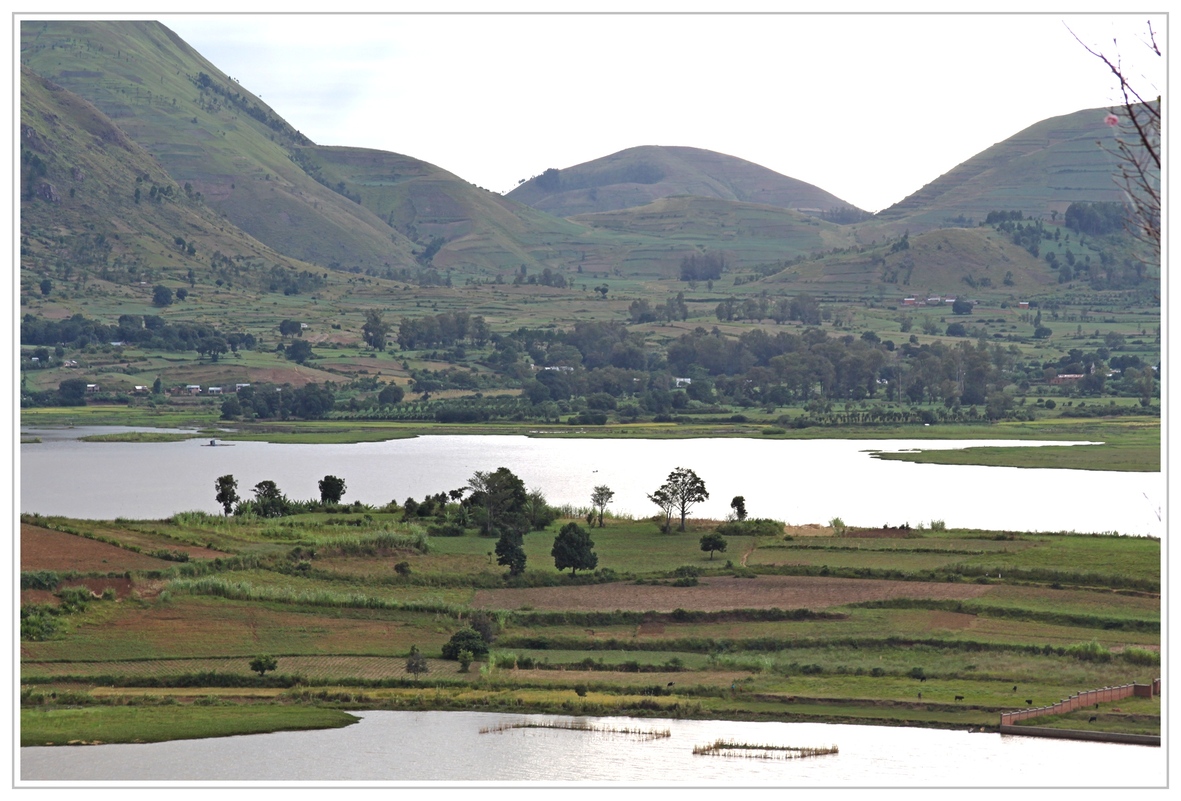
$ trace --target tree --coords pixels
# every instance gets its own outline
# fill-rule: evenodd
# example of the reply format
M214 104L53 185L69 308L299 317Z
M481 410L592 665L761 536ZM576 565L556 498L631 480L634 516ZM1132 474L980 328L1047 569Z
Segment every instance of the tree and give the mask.
M745 505L745 500L743 496L735 496L730 503L731 508L733 511L737 520L742 521L746 519L747 515L747 511Z
M669 532L671 525L671 517L675 509L675 501L669 493L666 486L663 486L647 496L648 498L660 508L664 519L660 529L665 532Z
M369 347L379 351L384 350L390 325L383 320L381 311L371 309L365 312L365 322L362 327L362 333L364 340Z
M467 651L477 658L486 655L488 651L488 644L480 633L471 627L466 627L454 633L447 643L441 648L443 658L452 660L457 659L461 651Z
M199 340L195 348L200 357L208 355L213 362L218 361L220 355L229 350L229 345L225 339L219 336L208 336Z
M428 666L426 658L421 653L416 645L412 645L410 651L406 664L406 671L411 674L417 679L421 673L429 672Z
M177 289L175 295L178 300L183 301L187 299L188 293L187 289L182 287Z
M269 671L273 671L277 669L277 659L269 655L260 655L253 658L249 664L250 669L262 676Z
M560 571L568 567L572 570L571 576L576 574L577 569L592 570L597 566L598 560L597 555L593 551L594 544L590 537L588 532L576 523L572 522L562 527L555 539L551 554L554 558L556 568Z
M592 493L592 504L598 511L598 524L600 528L604 527L603 519L606 506L610 503L614 496L615 492L605 485L601 485L595 487Z
M952 312L957 315L964 315L971 314L973 309L973 304L965 298L961 297L957 297L953 302L952 307Z
M224 514L228 516L231 512L234 504L240 499L236 491L238 485L236 480L232 474L226 474L216 479L215 484L216 494L215 499L223 508Z
M286 348L285 353L287 359L303 364L314 355L312 351L310 343L302 339L297 339Z
M165 286L161 285L156 285L153 290L153 304L160 307L170 306L173 301L173 295L172 290Z
M264 480L255 485L253 491L255 495L254 505L258 514L263 517L280 517L287 511L287 500L273 480Z
M87 388L87 384L85 379L65 379L59 383L58 396L60 405L69 406L80 406L85 405L85 395Z
M681 532L685 530L685 521L689 510L697 503L707 499L709 495L705 487L704 481L692 470L678 467L670 473L666 482L660 489L672 503L672 507L679 512L681 520L680 527Z
M51 280L46 278L41 281L39 286L41 294L44 296L48 296L51 292L53 288L53 284Z
M321 503L328 504L339 504L346 490L345 480L332 475L327 475L318 482L318 486L321 498Z
M279 328L281 336L292 336L301 335L302 327L299 321L289 319L285 319L280 322Z
M506 530L498 540L495 549L498 564L509 567L509 576L518 576L524 572L526 563L526 555L523 545L523 536L519 533Z
M481 513L483 518L480 523L484 536L495 536L499 533L509 531L522 535L529 529L529 523L525 513L528 495L523 481L506 468L502 467L493 472L477 471L467 483L472 492L464 502Z
M379 393L377 397L378 402L383 405L393 405L402 401L404 397L404 388L392 382L385 385Z
M702 536L700 540L700 549L704 552L709 552L711 561L715 551L725 552L727 548L727 542L723 535L717 532L709 532Z

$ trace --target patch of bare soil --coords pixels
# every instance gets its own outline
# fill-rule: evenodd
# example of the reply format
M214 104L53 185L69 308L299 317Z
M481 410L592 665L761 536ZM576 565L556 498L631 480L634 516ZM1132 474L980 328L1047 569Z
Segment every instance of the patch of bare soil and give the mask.
M155 569L164 569L171 566L170 562L130 551L115 546L78 536L21 523L21 570L89 571L117 571Z
M826 526L821 526L817 524L807 524L798 526L788 525L784 525L784 534L793 537L816 536L833 536L833 528Z
M759 576L753 579L724 577L702 579L697 587L676 587L661 585L634 585L618 583L572 587L489 590L478 591L473 600L473 607L491 609L518 609L525 607L547 611L647 611L668 612L679 608L704 611L763 608L806 608L818 610L850 603L898 598L918 598L942 600L959 600L977 597L989 591L988 586L976 585L794 576Z

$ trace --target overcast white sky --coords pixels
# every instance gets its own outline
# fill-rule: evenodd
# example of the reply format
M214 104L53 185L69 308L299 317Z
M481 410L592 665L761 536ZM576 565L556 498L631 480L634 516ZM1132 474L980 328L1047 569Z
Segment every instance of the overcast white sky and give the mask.
M461 14L319 15L161 15L156 17L318 144L362 146L403 153L435 164L481 186L501 193L549 167L568 167L637 145L684 145L724 152L821 187L870 212L889 206L988 146L1048 117L1109 105L1119 99L1110 71L1076 42L1067 26L1087 43L1124 59L1141 81L1163 92L1164 59L1146 55L1147 15L1010 15L855 14L833 15L665 14L643 15ZM1160 42L1166 29L1164 15L1152 17Z

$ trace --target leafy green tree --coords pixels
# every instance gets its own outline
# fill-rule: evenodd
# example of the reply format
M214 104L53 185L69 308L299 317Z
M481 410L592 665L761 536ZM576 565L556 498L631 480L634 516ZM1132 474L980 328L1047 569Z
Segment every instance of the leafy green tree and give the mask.
M484 536L494 536L503 532L513 532L519 537L528 530L529 524L525 511L528 495L523 481L506 468L502 467L493 472L477 471L467 483L472 492L464 502L471 508L479 512L482 518L479 522ZM523 570L523 550L521 561Z
M204 337L198 341L195 349L200 356L209 356L212 362L218 361L220 355L230 350L229 345L225 339L219 336L213 336L211 337Z
M285 353L286 358L301 364L314 357L310 343L302 339L297 339L287 346Z
M700 540L700 549L704 552L709 552L711 561L715 551L725 552L727 548L727 542L723 535L717 532L710 532L703 535Z
M278 663L275 657L268 655L260 655L253 658L249 664L250 669L262 676L267 672L276 670Z
M383 405L393 405L402 401L405 393L403 388L395 383L392 382L385 385L379 393L377 397L378 402Z
M474 658L485 656L488 652L488 645L480 633L471 627L466 627L454 633L447 643L441 648L443 658L453 660L458 659L460 652L465 650L471 653Z
M383 320L381 311L371 309L365 312L365 322L362 327L362 333L365 343L375 350L381 351L385 348L390 325Z
M745 520L747 516L747 511L745 505L745 500L743 496L735 496L730 503L731 508L735 514L735 518L739 521Z
M331 475L327 475L318 482L318 486L322 503L327 504L339 504L346 490L345 480L341 478Z
M952 313L959 315L964 315L971 314L973 309L973 304L967 299L963 297L957 297L952 304Z
M298 320L285 319L280 322L279 328L281 336L292 336L301 335L302 327Z
M679 467L669 474L668 479L658 492L663 492L663 497L670 501L674 510L679 511L681 521L679 530L684 531L686 518L689 511L696 503L708 499L709 495L704 482L693 470Z
M216 492L215 499L223 507L224 513L227 517L231 512L235 503L240 499L236 491L238 486L235 477L231 474L227 474L215 479L215 486Z
M287 512L288 502L273 480L265 480L255 485L253 491L255 495L254 508L261 517L279 517Z
M53 283L49 278L44 278L39 285L40 291L43 296L48 296L51 292L53 288Z
M59 383L58 394L58 401L60 405L69 406L78 406L85 405L85 396L87 385L85 379L67 379Z
M663 516L663 522L660 529L665 532L669 531L671 527L671 517L675 510L675 501L669 493L666 486L662 486L652 493L646 496L659 507Z
M240 400L234 395L227 395L223 400L220 407L221 411L220 417L224 420L233 420L238 418L242 413L242 408Z
M542 491L537 488L528 492L524 508L524 513L528 521L530 530L541 531L548 527L553 521L557 519L558 513L548 504Z
M156 285L153 289L153 304L160 307L165 307L171 305L173 301L173 294L172 290L165 286L161 285Z
M594 544L590 537L588 532L576 523L572 522L562 527L555 539L551 554L554 558L556 568L560 571L568 567L572 570L571 576L576 574L577 569L592 570L597 566L598 560L597 556L593 551Z
M509 567L509 576L517 576L523 574L526 564L526 555L523 545L523 537L520 533L506 530L497 541L495 548L498 564Z
M417 679L419 675L428 671L428 666L427 661L416 645L412 645L410 651L406 664L406 671L411 674Z
M603 520L606 506L610 503L616 493L605 485L600 485L595 487L592 493L592 505L597 511L598 524L601 529L605 526Z

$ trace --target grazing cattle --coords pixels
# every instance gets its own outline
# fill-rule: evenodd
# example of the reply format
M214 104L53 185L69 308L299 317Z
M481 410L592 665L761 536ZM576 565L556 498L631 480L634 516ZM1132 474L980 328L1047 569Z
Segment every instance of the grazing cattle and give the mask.
M1030 699L1026 699L1025 702L1028 705L1032 705L1033 701Z
M962 701L964 700L964 696L958 695L955 696L955 701Z
M1097 716L1090 716L1088 722L1094 722L1097 720Z
M927 680L925 676L919 678L920 682L924 682Z
M674 686L674 682L671 681L667 683L667 687L672 687Z

